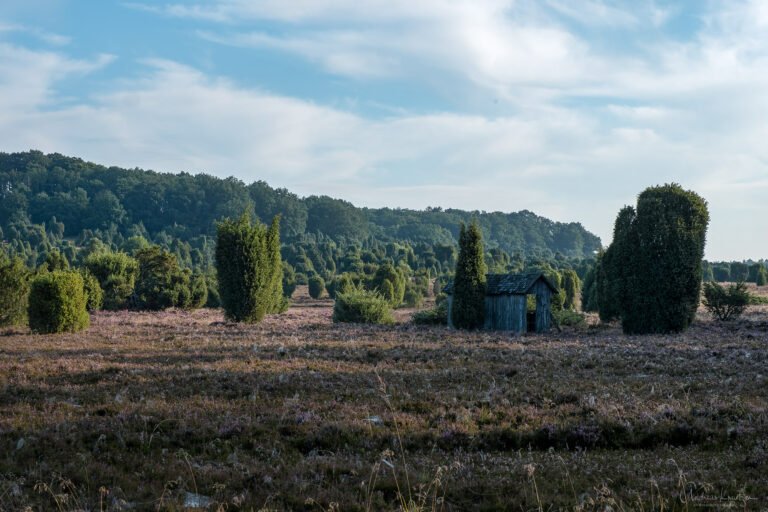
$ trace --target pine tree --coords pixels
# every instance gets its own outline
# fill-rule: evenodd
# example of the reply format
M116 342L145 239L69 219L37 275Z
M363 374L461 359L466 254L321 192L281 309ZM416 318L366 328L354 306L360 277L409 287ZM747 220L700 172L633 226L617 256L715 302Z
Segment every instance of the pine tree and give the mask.
M486 270L481 231L474 221L467 229L462 223L460 231L459 244L459 253L455 272L453 298L451 316L454 327L462 329L476 329L482 327L484 320L486 281Z

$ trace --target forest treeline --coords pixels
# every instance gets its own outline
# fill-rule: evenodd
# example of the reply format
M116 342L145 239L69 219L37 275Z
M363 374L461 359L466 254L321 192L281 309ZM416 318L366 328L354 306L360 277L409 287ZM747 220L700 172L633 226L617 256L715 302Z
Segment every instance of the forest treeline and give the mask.
M285 189L271 187L263 181L246 184L234 178L223 179L204 174L175 174L103 166L60 155L31 151L22 153L0 153L0 238L6 242L6 252L23 257L29 266L40 265L52 247L58 249L71 261L81 259L80 250L87 254L89 244L100 243L113 250L124 249L132 237L140 237L175 253L183 266L207 269L213 265L215 222L225 218L236 218L246 212L267 223L280 214L281 239L285 245L331 242L338 247L372 247L378 244L397 243L417 247L447 248L456 246L460 224L476 219L489 249L499 248L508 254L550 259L557 255L568 258L590 258L601 248L601 240L577 223L554 222L528 211L513 213L466 211L452 209L428 208L424 211L385 208L379 209L359 208L345 201L324 196L299 197Z

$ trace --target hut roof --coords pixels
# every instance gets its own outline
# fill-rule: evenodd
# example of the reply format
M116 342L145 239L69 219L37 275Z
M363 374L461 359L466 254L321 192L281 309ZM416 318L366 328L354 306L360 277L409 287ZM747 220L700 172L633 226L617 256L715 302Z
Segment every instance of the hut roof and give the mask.
M549 279L541 272L536 273L514 274L486 274L487 284L486 295L523 295L528 294L538 280L542 279L554 293L558 292L557 287L553 285ZM443 290L447 295L453 295L453 280L450 280Z

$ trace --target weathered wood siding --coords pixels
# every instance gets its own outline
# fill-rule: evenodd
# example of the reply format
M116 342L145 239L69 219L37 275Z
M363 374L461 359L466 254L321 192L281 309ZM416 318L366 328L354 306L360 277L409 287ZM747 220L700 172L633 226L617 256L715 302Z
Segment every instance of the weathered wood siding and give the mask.
M551 301L552 291L543 280L540 279L532 288L532 292L536 294L536 332L541 333L548 331L551 326Z
M485 319L483 328L487 330L511 331L519 334L527 332L527 295L505 295L489 295L485 297ZM552 322L551 313L552 290L543 279L538 279L528 292L536 296L536 310L535 331L540 333L548 331L551 327ZM453 305L453 295L448 295L448 327L454 327L452 311Z
M494 296L486 296L485 301L485 319L484 328L488 330L495 330L512 331L518 333L524 333L526 330L526 299L524 295L496 295Z

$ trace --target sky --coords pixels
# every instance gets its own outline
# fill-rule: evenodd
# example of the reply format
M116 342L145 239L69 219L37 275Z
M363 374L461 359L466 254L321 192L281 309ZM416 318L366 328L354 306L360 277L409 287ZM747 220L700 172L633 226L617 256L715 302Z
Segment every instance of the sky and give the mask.
M57 152L107 165L236 177L248 183L259 179L302 195L322 194L345 199L359 206L416 208L437 207L509 212L527 209L560 222L580 222L608 245L616 213L647 187L675 181L707 199L711 216L706 255L709 260L768 259L768 2L761 0L237 0L182 1L2 0L0 7L0 150Z

